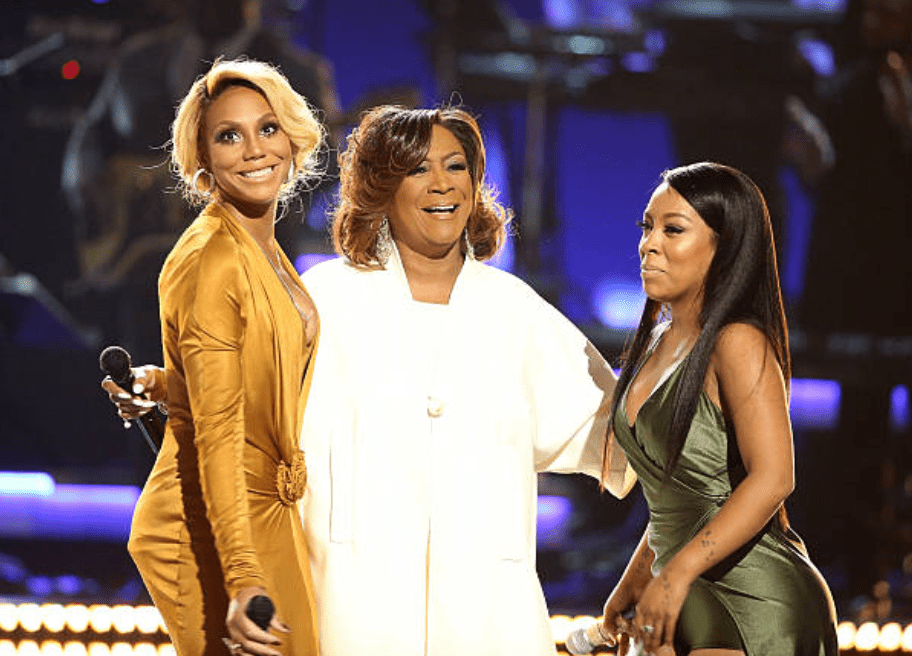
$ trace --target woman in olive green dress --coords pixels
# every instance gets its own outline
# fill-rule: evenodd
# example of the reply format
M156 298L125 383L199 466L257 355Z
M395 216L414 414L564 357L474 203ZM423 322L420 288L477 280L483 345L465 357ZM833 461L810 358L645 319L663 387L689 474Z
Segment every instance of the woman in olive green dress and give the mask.
M622 578L604 606L605 628L612 636L625 633L641 641L647 653L701 656L837 655L834 606L826 583L812 564L799 538L789 527L783 505L794 486L793 448L788 409L790 366L788 338L776 268L775 252L767 207L758 188L741 172L718 164L700 163L667 171L645 210L639 247L642 283L648 299L615 391L612 436L606 447L606 472L618 474L619 447L639 479L649 507L649 525ZM634 607L635 614L629 622L621 614Z

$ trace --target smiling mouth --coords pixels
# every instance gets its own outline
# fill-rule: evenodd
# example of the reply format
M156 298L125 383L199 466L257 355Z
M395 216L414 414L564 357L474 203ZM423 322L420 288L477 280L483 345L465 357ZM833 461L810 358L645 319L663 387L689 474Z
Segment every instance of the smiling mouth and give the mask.
M273 172L277 165L273 165L271 166L251 171L242 172L241 175L243 177L254 180L261 179L268 177Z
M453 204L449 205L439 205L430 207L422 208L424 212L433 215L450 215L454 213L459 206L458 204Z

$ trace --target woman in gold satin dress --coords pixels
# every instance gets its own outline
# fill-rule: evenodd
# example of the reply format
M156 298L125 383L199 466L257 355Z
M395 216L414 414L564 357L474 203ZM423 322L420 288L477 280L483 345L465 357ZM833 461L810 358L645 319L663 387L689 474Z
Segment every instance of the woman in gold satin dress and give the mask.
M305 101L272 66L249 61L219 61L192 86L179 108L173 126L172 165L184 183L189 199L207 205L179 239L160 273L159 289L169 417L163 446L136 507L128 548L181 656L211 654L316 655L318 651L309 560L297 506L307 481L299 435L311 378L318 323L315 307L273 236L278 205L312 169L324 132ZM257 594L269 595L278 610L269 631L262 631L243 614L248 601Z
M827 585L808 557L800 538L790 529L783 504L794 487L793 447L787 400L790 369L788 341L768 210L759 189L743 173L719 164L701 163L665 171L644 212L639 250L643 287L649 299L629 351L613 398L613 435L606 445L606 463L615 463L619 445L639 479L651 513L647 530L617 586L605 604L604 626L608 634L625 633L639 639L648 654L687 656L836 656L835 610ZM622 612L635 608L632 623L622 619Z

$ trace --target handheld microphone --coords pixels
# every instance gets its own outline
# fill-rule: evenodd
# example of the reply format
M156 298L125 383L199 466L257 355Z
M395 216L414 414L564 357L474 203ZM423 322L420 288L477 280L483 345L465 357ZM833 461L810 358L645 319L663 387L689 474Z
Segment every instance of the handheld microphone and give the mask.
M596 647L608 643L610 636L605 634L605 630L601 622L597 620L587 626L581 627L574 630L568 634L565 641L565 645L569 653L574 655L591 654Z
M99 357L100 369L114 381L119 387L132 394L134 379L131 369L132 364L130 354L120 346L109 346L102 351ZM164 435L164 429L161 420L156 414L150 412L140 416L137 423L148 445L156 455L160 450Z
M568 634L565 640L565 646L570 654L577 655L590 654L598 647L606 644L611 640L616 640L603 626L602 622L596 620L591 623L574 630ZM625 656L642 656L642 644L631 639L628 649ZM632 619L635 613L633 608L621 614L626 619Z
M248 618L264 631L268 630L270 624L275 611L274 604L268 596L262 595L256 595L249 600L245 612Z

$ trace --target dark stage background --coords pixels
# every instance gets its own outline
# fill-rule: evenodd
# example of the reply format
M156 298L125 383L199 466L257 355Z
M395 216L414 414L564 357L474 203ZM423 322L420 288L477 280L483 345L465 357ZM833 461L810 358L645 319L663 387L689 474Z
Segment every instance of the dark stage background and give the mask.
M273 59L322 112L338 146L363 109L385 101L425 106L459 101L479 117L489 147L490 178L517 216L509 246L496 263L524 278L571 318L614 363L641 308L635 223L664 167L710 158L742 168L765 190L773 215L791 327L796 379L792 399L798 486L788 505L795 526L834 591L841 620L912 621L912 479L909 462L912 323L909 305L912 119L878 75L890 51L909 60L912 8L896 0L883 25L863 28L865 2L850 0L772 0L716 2L637 0L275 0L219 3L213 15L206 0L30 0L0 7L0 111L4 149L0 253L0 601L148 603L124 548L131 504L153 461L139 435L123 430L99 388L98 351L111 342L125 345L139 362L160 362L154 290L157 268L187 219L168 176L164 146L175 100L196 75L194 63L256 43L256 56ZM553 612L598 614L645 525L645 506L638 491L621 503L598 492L595 482L576 477L541 477L539 570ZM331 252L325 217L335 192L333 153L327 154L328 181L291 207L278 235L301 269Z

